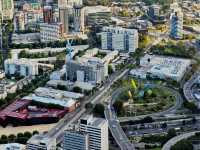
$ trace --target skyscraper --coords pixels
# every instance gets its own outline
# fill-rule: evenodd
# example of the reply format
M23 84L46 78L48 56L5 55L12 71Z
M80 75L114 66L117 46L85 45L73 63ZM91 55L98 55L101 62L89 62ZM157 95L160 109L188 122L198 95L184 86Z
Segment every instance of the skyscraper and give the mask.
M178 9L175 9L173 13L171 14L170 21L170 26L171 30L170 32L170 36L175 39L182 39L183 35L183 14L180 8L176 8Z
M74 24L74 28L75 32L83 32L84 30L84 10L83 6L78 4L79 5L75 4L73 8L73 14Z
M0 0L0 8L2 13L3 19L4 20L12 20L13 19L14 11L14 5L13 0Z
M44 23L52 23L53 21L53 10L52 6L44 6L43 11L43 17Z
M14 31L16 32L23 31L25 28L25 20L24 13L22 11L18 11L18 13L17 11L14 17Z
M69 12L67 7L63 7L59 8L59 20L62 24L63 28L63 32L67 34L69 29Z
M95 118L92 116L88 116L86 117L81 119L80 122L80 131L85 132L89 135L89 149L92 150L107 150L109 149L108 136L108 123L105 119L99 118Z

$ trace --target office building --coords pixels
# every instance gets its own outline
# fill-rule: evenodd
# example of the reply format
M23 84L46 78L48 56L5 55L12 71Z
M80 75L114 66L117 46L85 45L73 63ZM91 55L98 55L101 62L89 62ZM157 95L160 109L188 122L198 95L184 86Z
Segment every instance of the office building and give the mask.
M44 23L52 23L53 21L53 10L52 6L44 6L43 11L43 15Z
M17 32L25 30L25 17L23 12L22 11L18 11L18 13L17 11L14 17L14 31Z
M62 36L63 32L62 28L62 24L60 23L50 23L52 24L45 23L41 23L40 26L40 38L42 42L58 41Z
M83 6L81 5L74 5L73 8L73 12L74 26L74 31L77 32L84 32L84 15L85 15Z
M102 49L109 50L116 50L124 52L135 52L135 51L138 47L138 31L134 29L127 29L119 27L104 27L102 32L101 35L101 44Z
M81 0L58 0L58 8L65 7L72 7L76 4L77 5L83 5L83 1Z
M67 34L69 30L69 11L67 7L60 7L59 10L59 22L61 22L63 27L63 32Z
M175 39L182 39L183 35L183 13L180 8L176 8L178 9L175 9L173 13L171 14L170 21L170 29L171 27L170 31L171 29L170 33L170 36Z
M17 74L21 76L39 75L38 74L38 63L34 62L31 62L27 59L18 59L16 60L12 59L8 59L4 61L5 72L6 74L13 75Z
M14 4L13 0L0 0L0 7L2 14L3 20L12 20L13 19L14 11Z
M149 7L148 14L149 16L153 18L156 17L158 17L160 14L160 6L158 5L152 5Z
M75 131L71 130L69 131L65 131L63 143L63 150L89 150L89 137L87 133L85 132Z
M47 137L44 135L38 134L40 135L35 135L30 138L27 143L26 150L56 150L56 139Z
M83 132L87 133L89 136L89 149L92 150L107 150L109 149L108 136L108 123L105 119L99 118L95 118L92 116L87 116L87 117L80 119L80 131Z
M86 7L85 8L86 24L89 26L98 26L96 25L102 26L106 26L110 24L111 22L111 11L109 7L101 6L88 6Z
M88 82L94 84L101 84L101 82L105 80L105 73L104 64L99 62L93 61L79 62L72 60L68 61L67 60L66 67L66 79L75 82L75 81L84 82Z

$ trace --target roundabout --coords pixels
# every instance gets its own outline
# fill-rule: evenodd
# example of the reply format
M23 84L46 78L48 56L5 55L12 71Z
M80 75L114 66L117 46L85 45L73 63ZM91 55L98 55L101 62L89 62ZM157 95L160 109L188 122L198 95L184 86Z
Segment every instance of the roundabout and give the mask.
M105 110L105 117L108 121L109 125L109 128L115 140L119 146L122 150L134 150L135 148L133 144L131 143L126 135L123 130L118 119L115 108L113 106L119 97L122 91L126 90L126 88L122 87L118 87L112 92L110 97L108 97L109 104ZM149 114L150 113L137 116L134 116L124 117L128 120L135 120L149 116L153 117L166 115L171 113L171 114L175 113L178 108L180 108L183 102L183 100L180 94L175 90L171 88L160 85L147 83L150 85L150 86L159 89L163 88L161 89L168 90L175 98L175 104L166 109L158 112L156 112Z

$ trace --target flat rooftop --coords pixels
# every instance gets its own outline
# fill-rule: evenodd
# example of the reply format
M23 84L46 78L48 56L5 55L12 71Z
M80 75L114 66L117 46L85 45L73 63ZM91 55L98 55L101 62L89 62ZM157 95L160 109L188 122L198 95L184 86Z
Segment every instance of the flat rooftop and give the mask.
M50 98L34 95L36 94L32 94L32 95L24 97L24 99L31 100L38 102L44 103L47 104L53 104L62 106L66 108L68 108L74 105L75 105L76 101L75 101L72 99L71 98L67 99L62 99Z
M62 99L63 98L69 98L76 99L83 98L84 96L83 94L79 93L72 92L60 90L58 90L50 88L42 87L40 87L35 90L35 95L39 96L50 97L55 98L57 97Z
M97 118L92 116L92 115L88 115L80 119L83 120L87 120L87 125L90 125L96 127L102 127L102 125L103 125L108 122L106 120L102 118Z

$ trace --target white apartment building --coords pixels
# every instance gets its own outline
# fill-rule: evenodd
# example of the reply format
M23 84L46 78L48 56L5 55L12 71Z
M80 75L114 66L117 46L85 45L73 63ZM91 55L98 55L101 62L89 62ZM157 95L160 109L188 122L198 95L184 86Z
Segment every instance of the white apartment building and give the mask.
M2 16L3 20L12 20L13 19L14 11L14 4L13 0L0 0L0 15Z
M57 41L62 37L63 30L62 32L62 24L60 23L50 23L52 24L45 23L41 23L40 26L40 38L42 42L46 42Z
M26 146L26 150L56 150L56 139L46 137L43 135L35 135L31 137L28 141Z
M89 138L88 134L84 132L74 131L65 131L65 133L63 143L63 150L89 150Z
M108 123L105 119L99 118L95 118L92 116L88 116L86 117L81 119L80 122L80 131L85 132L89 135L89 149L92 150L107 150L109 149L108 136Z
M59 8L66 7L72 7L75 5L73 4L79 5L83 5L83 1L81 0L58 0L58 6Z
M127 52L135 52L135 51L138 47L138 31L135 29L127 29L119 27L105 27L104 26L103 31L101 34L101 45L102 49L107 50L115 50Z
M31 62L27 59L16 59L18 60L12 59L7 59L6 61L5 59L4 65L5 69L5 73L8 74L12 75L19 74L21 76L38 75L38 63L34 62Z

